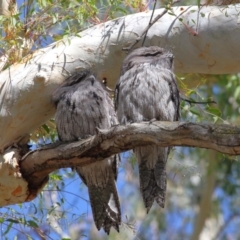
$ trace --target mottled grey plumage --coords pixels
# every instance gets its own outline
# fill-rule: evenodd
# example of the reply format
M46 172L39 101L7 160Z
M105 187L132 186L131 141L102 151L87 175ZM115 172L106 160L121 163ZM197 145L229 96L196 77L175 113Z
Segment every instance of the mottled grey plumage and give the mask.
M147 121L155 119L165 121L178 121L180 117L179 110L179 93L173 69L173 57L172 53L161 48L153 46L151 47L141 47L131 52L125 59L121 70L121 74L116 87L115 94L115 108L117 112L118 119L121 124L126 124L134 122ZM166 164L168 155L170 148L157 147L158 146L152 145L134 148L134 152L138 160L139 166L140 190L142 194L145 206L148 213L155 199L161 207L164 207L166 190Z
M55 90L52 99L56 107L55 119L59 138L62 141L72 141L87 137L96 134L96 128L104 129L109 128L113 125L117 124L117 120L112 102L107 92L102 84L95 77L90 71L82 71L67 79L60 87ZM94 220L98 230L102 227L108 234L112 226L118 231L121 220L120 205L117 191L115 183L117 176L117 156L112 156L112 157L84 167L78 167L75 169L85 184L87 184Z

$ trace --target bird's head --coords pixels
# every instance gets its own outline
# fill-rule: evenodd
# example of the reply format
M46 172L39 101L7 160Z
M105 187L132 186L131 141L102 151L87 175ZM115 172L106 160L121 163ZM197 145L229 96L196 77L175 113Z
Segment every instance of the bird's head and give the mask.
M173 66L173 62L174 56L170 51L163 48L161 48L157 46L152 46L148 47L144 47L138 48L134 50L125 58L123 62L122 71L126 71L137 65L142 65L140 64L148 63L156 65L161 65L161 67L166 68L172 70Z

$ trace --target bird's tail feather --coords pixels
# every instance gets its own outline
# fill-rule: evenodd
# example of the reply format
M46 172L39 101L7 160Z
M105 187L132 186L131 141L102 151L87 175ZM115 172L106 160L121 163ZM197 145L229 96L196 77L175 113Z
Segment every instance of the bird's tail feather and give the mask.
M97 229L100 230L102 226L103 228L108 235L111 227L115 228L119 233L119 226L121 223L121 216L120 205L117 191L113 175L111 178L110 176L108 183L107 183L105 188L100 188L94 185L88 186L88 191L94 219Z
M155 199L156 203L157 202L160 207L164 208L165 203L166 189L167 185L166 174L166 165L168 154L168 148L161 148L156 146L152 146L140 147L134 149L134 151L138 160L139 167L140 190L143 197L144 204L148 213Z

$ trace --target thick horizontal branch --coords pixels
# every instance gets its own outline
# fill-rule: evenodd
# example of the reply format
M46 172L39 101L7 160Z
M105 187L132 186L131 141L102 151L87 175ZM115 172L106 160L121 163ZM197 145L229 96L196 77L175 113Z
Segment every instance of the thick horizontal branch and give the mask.
M49 173L55 170L62 168L87 165L103 159L115 154L132 149L137 146L152 144L160 146L185 146L212 149L225 154L236 155L240 155L240 128L234 127L230 125L219 125L172 122L156 122L150 123L146 122L144 123L135 123L130 125L124 126L119 125L107 130L99 130L97 135L81 141L71 143L47 145L47 147L33 151L24 156L20 164L21 172L30 185L29 189L37 189L37 185L42 185Z

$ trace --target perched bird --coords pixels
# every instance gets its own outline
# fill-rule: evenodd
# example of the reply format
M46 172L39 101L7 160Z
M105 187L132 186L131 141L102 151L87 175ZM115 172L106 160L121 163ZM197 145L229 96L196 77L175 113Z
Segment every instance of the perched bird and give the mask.
M103 85L90 71L84 70L68 78L61 86L57 88L53 94L52 100L56 107L55 119L59 140L65 142L70 141L74 141L88 137L96 134L96 128L106 129L118 123L114 109L113 103ZM119 231L119 226L121 223L121 218L120 205L115 182L117 178L117 168L118 156L113 156L107 159L82 167L76 167L75 169L84 183L88 188L89 197L95 223L98 230L102 227L108 235L111 227L112 227Z
M123 63L120 75L115 91L115 108L120 124L128 124L136 122L156 120L163 121L178 121L180 117L179 108L179 93L173 69L173 54L165 49L154 46L150 47L142 47L134 50L126 57ZM161 207L164 207L166 191L166 163L170 148L168 147L159 147L155 145L149 145L147 146L134 148L134 152L138 161L139 168L140 190L148 213L155 199Z

